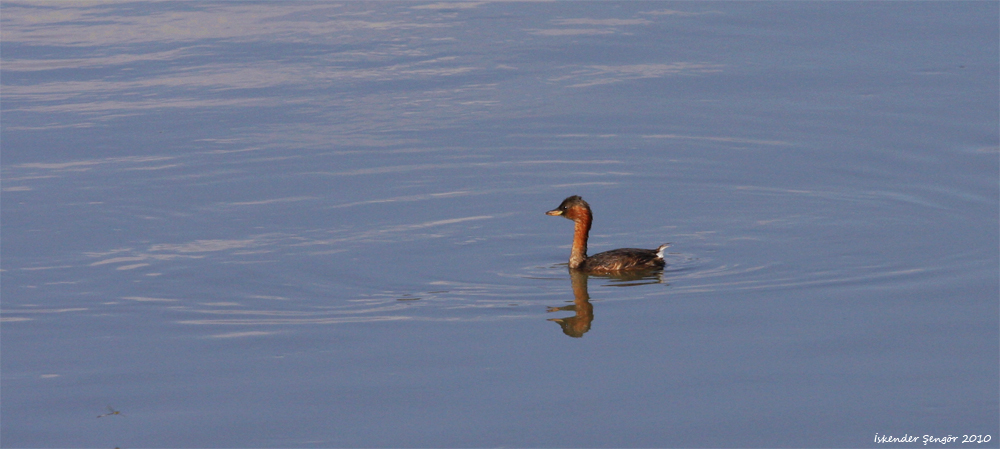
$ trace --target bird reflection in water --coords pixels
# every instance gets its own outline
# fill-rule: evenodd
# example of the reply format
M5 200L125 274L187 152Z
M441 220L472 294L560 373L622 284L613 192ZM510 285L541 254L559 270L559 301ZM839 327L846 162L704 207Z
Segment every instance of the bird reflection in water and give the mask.
M547 320L558 323L566 335L575 338L580 338L591 329L591 324L594 318L593 309L588 290L588 278L595 277L609 279L609 285L622 287L658 283L663 283L663 271L659 269L621 273L612 275L591 275L579 270L569 269L572 289L574 296L574 304L561 307L549 307L546 312L569 311L575 312L575 316L563 318L554 318Z

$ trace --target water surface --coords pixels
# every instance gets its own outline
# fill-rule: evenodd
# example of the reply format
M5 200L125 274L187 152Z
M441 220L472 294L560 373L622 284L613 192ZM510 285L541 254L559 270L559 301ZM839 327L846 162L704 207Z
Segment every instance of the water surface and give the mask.
M871 447L878 435L988 435L1000 442L998 187L998 8L996 3L711 3L146 3L88 4L3 2L2 23L2 342L2 441L10 447L479 447ZM577 193L595 209L590 251L671 244L666 271L639 279L571 276L566 267L572 225L543 213Z

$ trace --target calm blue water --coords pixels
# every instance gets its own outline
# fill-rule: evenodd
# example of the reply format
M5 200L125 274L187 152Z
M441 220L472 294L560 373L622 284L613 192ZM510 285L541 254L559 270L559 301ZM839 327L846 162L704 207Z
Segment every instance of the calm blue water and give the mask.
M1000 436L1000 151L1000 4L993 2L849 2L323 3L319 2L74 4L4 2L0 21L2 386L0 439L5 447L911 447L930 437L959 436L959 447L997 447ZM663 274L640 280L571 277L566 268L572 224L543 214L576 193L595 209L591 252L672 242ZM918 436L916 443L879 444L877 435ZM989 442L961 444L962 435L991 435Z

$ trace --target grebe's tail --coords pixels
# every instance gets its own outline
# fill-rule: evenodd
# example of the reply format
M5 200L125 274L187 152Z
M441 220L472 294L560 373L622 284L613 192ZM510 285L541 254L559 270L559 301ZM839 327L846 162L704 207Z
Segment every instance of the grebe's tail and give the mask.
M669 247L672 243L667 243L660 245L656 250L656 254L657 258L662 259L664 259L664 255L665 249Z

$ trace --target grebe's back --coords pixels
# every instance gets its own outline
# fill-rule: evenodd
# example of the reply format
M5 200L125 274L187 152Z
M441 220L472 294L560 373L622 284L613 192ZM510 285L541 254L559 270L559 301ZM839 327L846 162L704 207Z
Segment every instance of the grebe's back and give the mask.
M664 244L656 249L623 248L611 250L587 257L578 269L590 272L615 272L661 268L665 266L664 253L669 244Z

